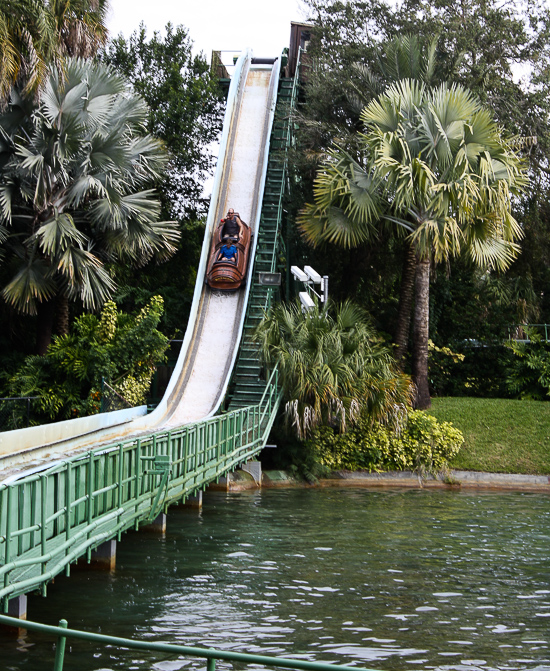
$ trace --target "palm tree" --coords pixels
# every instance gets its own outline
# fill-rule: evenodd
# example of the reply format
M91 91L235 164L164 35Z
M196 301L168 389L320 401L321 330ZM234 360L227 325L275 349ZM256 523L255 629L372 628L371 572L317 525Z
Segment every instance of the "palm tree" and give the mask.
M390 351L381 343L363 310L349 302L334 306L332 311L321 311L316 307L303 316L298 302L290 304L276 304L257 327L256 336L263 360L270 366L278 364L286 406L285 413L299 438L303 439L317 426L324 424L337 426L343 431L359 419L368 415L374 420L389 421L396 419L410 404L412 397L410 379L396 370Z
M381 44L375 53L372 61L369 65L358 62L353 64L351 75L346 88L346 99L351 117L359 121L362 110L374 99L385 91L387 87L403 79L413 79L430 86L440 84L456 71L458 63L442 63L438 57L437 46L438 38L427 39L414 35L403 35ZM408 347L416 268L416 254L409 241L405 241L401 278L399 303L394 331L395 357L400 367L403 368ZM356 133L339 141L340 146L347 146L348 150L357 160L356 151L359 138ZM378 234L378 227L372 227L371 234L374 239ZM341 132L336 136L342 138Z
M17 83L21 84L24 95L35 93L46 78L49 66L59 65L65 57L70 56L88 58L94 56L107 39L106 17L108 5L107 0L3 0L0 6L0 103L7 103L11 87Z
M53 19L56 31L60 40L61 52L71 57L89 58L95 56L99 48L105 44L107 37L106 19L108 7L108 0L49 0L49 10Z
M19 80L23 82L24 94L34 92L45 78L49 62L56 60L59 42L48 6L41 0L4 0L0 5L0 102L6 103L11 87Z
M389 87L386 92L368 105L361 114L366 129L361 138L361 156L357 160L336 146L319 172L315 187L315 203L305 207L298 222L307 239L315 244L326 240L344 246L356 246L368 239L374 226L381 221L405 230L417 256L414 324L413 379L417 387L416 407L430 407L428 378L429 266L465 251L476 264L505 270L520 250L516 242L522 237L521 228L511 213L511 197L525 188L526 176L511 140L505 139L489 113L468 90L456 85L429 87L415 80L402 80Z
M130 91L125 81L108 66L70 58L61 71L53 70L31 117L24 115L26 101L14 94L10 106L0 119L0 241L10 273L2 292L3 298L20 313L39 315L38 351L43 352L49 343L56 299L63 322L59 331L66 334L68 300L80 301L86 310L98 310L111 295L116 283L104 263L120 259L143 265L153 258L164 259L172 253L179 234L175 222L159 222L160 205L151 187L162 175L168 157L161 143L146 133L147 107L140 97Z

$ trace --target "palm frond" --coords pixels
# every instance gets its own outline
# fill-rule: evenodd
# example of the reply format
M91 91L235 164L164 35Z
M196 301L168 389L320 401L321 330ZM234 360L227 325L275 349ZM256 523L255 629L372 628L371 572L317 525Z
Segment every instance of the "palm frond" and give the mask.
M4 288L1 294L7 303L23 314L36 315L38 303L51 299L56 294L56 284L50 273L50 266L40 259L31 258L26 264L19 268L18 272Z

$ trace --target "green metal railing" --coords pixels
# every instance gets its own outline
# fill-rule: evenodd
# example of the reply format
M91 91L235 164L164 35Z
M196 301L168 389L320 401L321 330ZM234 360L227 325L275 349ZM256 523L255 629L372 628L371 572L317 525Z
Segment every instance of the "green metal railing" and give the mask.
M71 563L87 553L89 561L93 549L129 528L152 520L171 503L185 499L257 454L265 444L279 404L278 371L274 369L259 403L199 422L91 450L83 455L64 460L43 471L0 485L0 595L6 613L9 599L40 587L44 596L47 582L64 569L69 573Z
M11 617L0 615L0 624L39 632L57 637L56 651L53 671L63 671L66 638L70 638L105 644L106 646L148 651L155 651L201 658L207 661L207 671L215 671L217 660L236 662L247 665L251 664L277 668L296 669L303 671L372 671L359 667L350 667L319 662L311 662L299 660L212 649L189 647L171 644L149 642L110 636L77 630L68 629L66 620L61 620L58 627L27 621L22 621Z
M530 340L530 334L536 333L542 341L550 341L550 324L515 324L508 327L508 339L513 340Z

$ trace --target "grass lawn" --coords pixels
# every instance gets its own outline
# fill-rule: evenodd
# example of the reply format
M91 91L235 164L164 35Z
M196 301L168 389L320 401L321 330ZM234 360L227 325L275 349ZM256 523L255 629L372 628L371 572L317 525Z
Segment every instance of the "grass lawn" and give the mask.
M448 421L461 430L465 439L462 449L450 464L452 468L485 472L517 473L526 474L550 474L550 402L518 400L455 397L432 399L432 408L429 412L441 421Z

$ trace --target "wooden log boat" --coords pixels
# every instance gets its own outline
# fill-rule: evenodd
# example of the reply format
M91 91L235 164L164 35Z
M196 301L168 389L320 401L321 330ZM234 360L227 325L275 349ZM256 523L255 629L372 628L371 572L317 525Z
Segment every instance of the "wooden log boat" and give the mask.
M251 247L252 235L250 227L243 222L242 234L238 242L232 242L237 249L236 262L225 260L218 260L221 247L225 244L222 238L223 220L222 221L212 236L212 241L211 250L206 275L206 282L211 288L226 291L236 290L246 283L246 275Z

